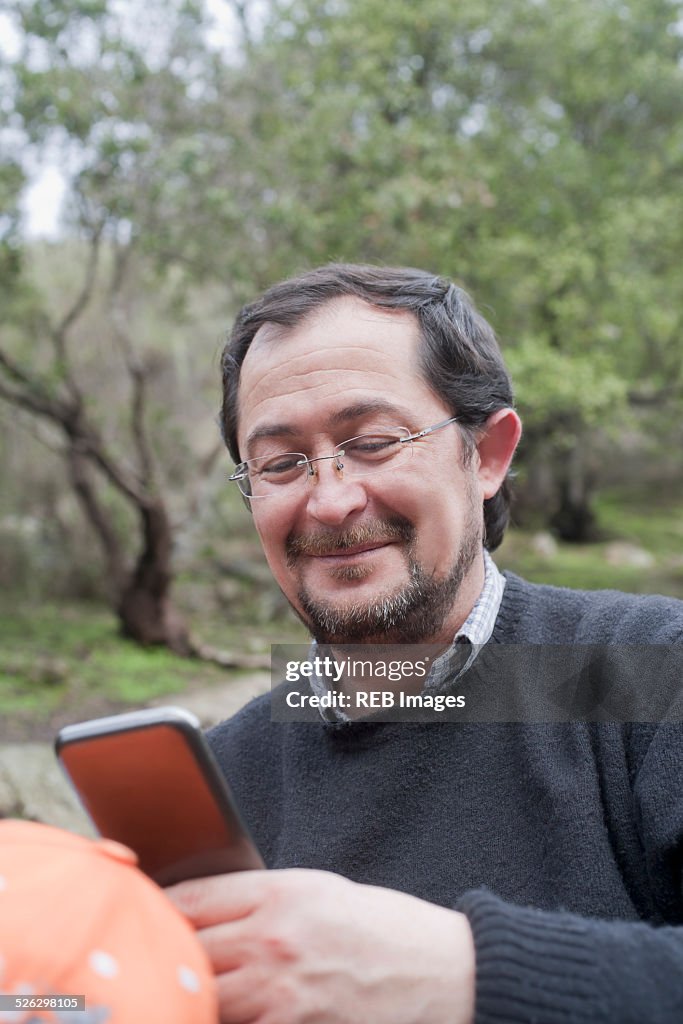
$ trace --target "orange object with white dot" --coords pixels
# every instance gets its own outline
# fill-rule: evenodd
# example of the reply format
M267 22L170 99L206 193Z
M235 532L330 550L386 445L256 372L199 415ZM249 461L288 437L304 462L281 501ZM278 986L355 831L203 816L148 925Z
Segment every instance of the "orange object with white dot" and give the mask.
M22 821L0 820L0 1021L21 1024L48 1021L58 1024L132 1024L162 1021L166 1024L216 1024L218 1016L215 986L209 963L190 925L166 898L162 890L135 867L136 855L126 847L108 840L94 841L45 825ZM85 1011L70 1010L66 996L85 996ZM32 999L40 1005L22 1010L21 1005ZM20 1003L9 1008L15 996Z

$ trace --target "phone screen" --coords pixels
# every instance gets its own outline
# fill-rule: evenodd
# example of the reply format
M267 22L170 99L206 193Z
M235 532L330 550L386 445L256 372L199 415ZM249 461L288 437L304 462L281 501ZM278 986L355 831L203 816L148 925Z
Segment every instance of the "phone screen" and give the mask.
M230 799L229 792L208 754L193 747L204 742L200 736L188 736L186 724L155 722L136 727L59 742L59 756L97 829L103 836L123 842L137 853L140 867L160 884L171 884L182 879L264 866Z

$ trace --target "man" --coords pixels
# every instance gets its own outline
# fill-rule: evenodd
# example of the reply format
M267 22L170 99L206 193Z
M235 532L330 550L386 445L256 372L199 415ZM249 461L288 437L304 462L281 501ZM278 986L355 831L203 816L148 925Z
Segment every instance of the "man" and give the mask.
M394 722L331 713L312 722L272 722L268 698L263 698L209 735L269 867L285 869L200 880L170 891L197 928L218 977L222 1022L273 1024L452 1024L502 1022L680 1021L683 1017L683 748L679 724ZM488 553L499 545L507 520L507 471L521 431L508 378L493 332L455 285L421 271L333 265L280 284L240 313L224 355L223 429L271 569L282 590L317 642L432 644L447 652L454 670L436 672L427 684L446 694L473 680L483 693L502 663L490 653L539 645L596 645L608 690L624 645L652 645L667 658L683 640L683 603L661 598L565 591L501 576Z

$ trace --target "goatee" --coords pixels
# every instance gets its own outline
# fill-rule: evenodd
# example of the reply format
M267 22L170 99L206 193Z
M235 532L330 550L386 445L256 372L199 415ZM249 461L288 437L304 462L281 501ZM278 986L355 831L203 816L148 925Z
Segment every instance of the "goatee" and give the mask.
M287 542L288 563L292 568L302 555L327 554L355 547L362 543L385 540L400 541L406 545L409 580L395 591L379 595L373 600L340 605L314 596L304 584L298 594L303 620L318 643L335 644L361 643L402 644L424 642L439 633L452 609L463 582L482 547L481 525L471 506L464 525L462 541L454 563L446 577L436 578L415 559L415 529L409 521L402 517L374 521L336 535L325 533L292 539ZM363 578L372 571L360 565L339 570L337 577L350 580Z

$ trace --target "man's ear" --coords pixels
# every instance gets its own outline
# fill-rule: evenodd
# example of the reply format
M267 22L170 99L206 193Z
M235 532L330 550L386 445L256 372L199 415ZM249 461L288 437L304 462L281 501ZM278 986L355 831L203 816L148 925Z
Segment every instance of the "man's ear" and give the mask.
M479 465L477 473L484 500L491 498L496 494L502 484L520 438L522 429L520 418L512 408L504 408L499 410L490 417L477 443L477 449L479 456Z

